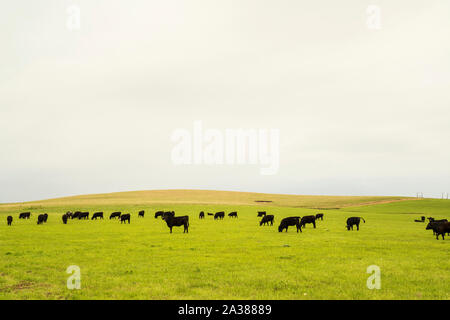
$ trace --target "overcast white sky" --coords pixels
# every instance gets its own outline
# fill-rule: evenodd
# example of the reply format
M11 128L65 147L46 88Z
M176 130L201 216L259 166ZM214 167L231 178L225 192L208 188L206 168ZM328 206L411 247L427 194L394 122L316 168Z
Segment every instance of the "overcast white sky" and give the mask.
M222 1L199 0L127 1L100 0L34 1L3 1L0 7L0 146L0 202L23 201L67 195L149 189L192 188L302 194L369 195L414 195L419 191L432 195L450 191L450 40L450 2L414 0L380 1L347 0L343 1L256 0ZM174 166L171 160L171 133L178 128L192 130L194 120L201 120L205 128L274 128L280 130L280 167L277 175L260 176L259 166ZM381 30L368 30L366 9L372 3L382 9ZM81 29L77 31L66 29L67 7L74 4L81 8Z

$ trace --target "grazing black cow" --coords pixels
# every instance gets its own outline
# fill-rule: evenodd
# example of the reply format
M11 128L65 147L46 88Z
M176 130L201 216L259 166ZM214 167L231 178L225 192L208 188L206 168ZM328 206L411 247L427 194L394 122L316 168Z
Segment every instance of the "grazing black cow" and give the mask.
M85 220L89 220L89 212L81 212L78 217L79 220L83 219Z
M225 214L223 211L221 212L216 212L214 216L214 220L220 219L221 220L224 218Z
M19 219L30 219L30 217L31 213L29 212L24 212L19 214Z
M269 222L272 227L274 220L274 216L272 215L264 215L260 222L260 226L265 225L269 226Z
M316 228L316 216L312 215L308 215L310 216L305 216L301 218L300 225L304 228L306 224L312 223L314 228Z
M426 230L433 230L433 234L436 234L438 225L440 225L442 223L448 222L447 219L443 219L439 220L436 220L429 222L427 226L426 225Z
M318 215L317 213L315 217L317 221L319 219L323 221L323 218L324 214L322 213L318 213Z
M214 213L207 213L208 216L214 216Z
M71 219L75 219L80 217L79 216L83 213L80 211L76 211L76 213L75 211L71 217Z
M288 231L288 227L291 226L296 226L297 230L297 234L299 231L302 232L300 222L300 217L289 217L281 220L281 222L278 228L279 232L282 232L284 228L285 230L286 228L286 232Z
M450 234L450 222L442 222L436 225L436 237L437 241L439 239L439 235L442 235L442 240L446 240L445 239L444 237L445 233Z
M110 220L114 218L114 219L119 218L120 218L121 214L121 212L115 212L111 213L111 214L109 218Z
M68 214L64 214L62 217L63 224L67 224L68 216L69 218Z
M120 218L121 224L125 222L125 224L127 220L130 225L130 218L131 218L130 214L124 214L120 216Z
M13 217L12 216L8 216L7 219L7 225L10 226L11 226L13 221Z
M177 217L169 215L164 214L163 219L164 220L165 220L167 225L170 229L170 233L172 233L172 228L175 226L184 226L184 232L182 233L188 233L189 221L189 216L181 216Z
M164 213L164 211L157 211L155 214L155 218L159 217L160 215L162 217Z
M232 212L228 214L229 217L234 218L238 218L237 212Z
M199 219L204 219L205 217L205 215L203 211L202 210L199 214Z
M353 225L356 225L357 227L357 231L359 231L360 220L362 219L365 224L365 220L361 217L351 217L347 219L347 227L346 225L348 232L350 229L353 230Z
M93 219L97 220L97 218L104 219L103 212L98 212L94 213L91 219L91 220L95 220Z
M144 218L145 212L146 211L143 210L139 211L138 216L139 217L140 217Z
M38 225L43 224L47 220L44 214L40 214L38 217L37 225L38 223Z
M258 211L257 217L262 217L266 215L266 212L264 211Z

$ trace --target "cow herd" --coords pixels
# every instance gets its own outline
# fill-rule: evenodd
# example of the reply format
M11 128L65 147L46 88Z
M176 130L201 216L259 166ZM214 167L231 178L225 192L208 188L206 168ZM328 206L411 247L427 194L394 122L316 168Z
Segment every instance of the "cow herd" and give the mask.
M297 216L283 218L278 227L278 232L288 231L289 226L295 226L297 233L302 231L306 226L306 224L312 224L314 229L319 219L323 221L324 215L322 212L315 215ZM189 216L175 216L175 211L156 211L154 217L156 218L160 217L166 222L171 234L173 227L178 227L183 226L184 230L183 233L188 233L189 225ZM445 219L437 220L429 216L429 222L426 227L426 230L432 230L438 240L440 235L444 241L445 234L450 235L450 223ZM69 211L62 215L62 220L63 224L67 224L69 220L89 220L90 212L78 211L73 212ZM261 226L273 226L275 218L273 214L267 214L266 211L258 211L257 217L262 217L258 224ZM131 224L131 213L122 214L118 211L110 213L109 220L118 220L122 224ZM348 231L353 230L355 225L358 232L361 222L366 223L363 217L349 217L346 222L346 227ZM207 212L207 216L211 216L215 220L222 220L226 217L224 210L214 213ZM36 224L41 225L47 223L48 217L48 213L38 215ZM90 220L104 219L104 212L94 212ZM31 212L24 212L19 214L19 219L31 219ZM238 215L236 211L228 213L229 218L237 219ZM11 226L13 222L13 216L7 216L7 225ZM138 211L138 218L145 218L145 210ZM199 216L200 220L205 219L205 211L200 211ZM421 219L413 220L416 222L426 222L426 217L422 215Z
M441 235L443 240L445 239L445 234L450 235L450 221L449 223L447 219L441 219L437 220L433 217L429 217L427 218L429 222L426 227L426 230L431 230L433 231L433 235L435 235L437 240L439 239L439 235ZM413 220L416 222L425 222L426 220L425 216L422 216L420 220Z

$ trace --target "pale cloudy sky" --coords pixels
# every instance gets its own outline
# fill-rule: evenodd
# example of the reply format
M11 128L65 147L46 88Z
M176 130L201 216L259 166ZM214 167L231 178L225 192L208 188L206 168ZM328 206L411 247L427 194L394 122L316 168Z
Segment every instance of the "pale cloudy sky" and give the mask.
M450 40L450 4L449 0L347 1L251 0L228 1L190 0L145 1L81 0L34 1L16 0L0 4L0 59L0 202L22 201L77 194L149 189L192 188L304 194L366 195L415 195L418 190L433 196L450 191ZM257 165L225 166L173 166L171 133L180 128L192 130L194 120L200 120L205 128L224 130L228 128L274 128L280 130L280 166L277 175L261 176ZM381 8L381 30L367 28L367 7L373 4ZM70 5L80 7L81 30L69 30L66 25Z

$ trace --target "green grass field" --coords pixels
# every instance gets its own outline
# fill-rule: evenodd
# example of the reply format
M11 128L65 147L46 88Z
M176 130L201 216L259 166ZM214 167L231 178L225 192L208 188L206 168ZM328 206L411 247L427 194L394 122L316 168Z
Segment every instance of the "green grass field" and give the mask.
M351 197L297 196L228 192L178 190L174 191L147 191L73 197L24 203L0 205L0 299L7 299L450 299L450 238L437 241L423 223L413 222L422 215L450 219L450 201L393 197ZM91 212L104 211L107 216L113 211L131 212L131 225L121 225L117 220L87 221L70 220L67 225L62 225L61 214L79 209ZM287 233L278 233L277 226L283 217L312 214L322 212L326 215L315 230L310 224L299 234L292 229ZM164 221L153 218L156 210L172 209L179 215L190 215L189 234L183 234L182 228L175 228L171 235ZM68 290L65 284L69 275L65 271L70 264L81 267L81 290ZM365 284L369 275L366 270L369 265L378 265L381 270L381 290L369 290ZM209 215L203 220L198 220L198 212L237 211L240 218L215 221ZM363 216L366 221L359 232L345 230L345 220L351 216ZM256 216L259 209L275 215L275 224L271 227L260 227ZM36 225L37 215L44 212L50 214L47 225ZM18 220L18 214L23 211L33 211L31 220ZM6 215L14 216L13 225L9 228L6 224ZM136 213L143 208L147 217L139 219ZM256 200L273 201L269 203L257 203Z

